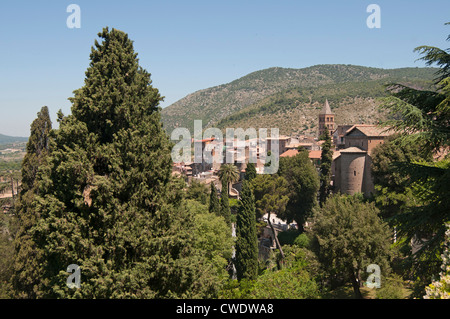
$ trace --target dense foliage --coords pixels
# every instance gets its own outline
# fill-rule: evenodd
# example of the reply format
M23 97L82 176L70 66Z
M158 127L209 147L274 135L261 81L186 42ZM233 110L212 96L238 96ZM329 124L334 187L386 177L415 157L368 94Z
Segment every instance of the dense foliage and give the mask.
M36 181L40 179L38 172L45 164L49 154L50 140L50 133L52 126L47 106L43 106L36 119L32 122L30 132L30 137L27 143L27 152L23 160L21 173L22 177L22 185L19 199L16 204L18 230L14 240L15 250L14 269L12 280L15 297L34 298L41 296L41 278L43 275L42 260L44 252L42 247L38 245L33 237L32 232L33 227L37 224L41 216L40 212L37 208L37 204L39 189Z
M320 208L316 209L312 223L312 233L318 242L318 256L330 278L341 276L352 283L356 298L361 298L360 286L362 282L362 273L369 264L378 264L385 274L389 272L390 242L391 233L388 227L378 216L379 211L373 203L367 203L359 196L333 195Z
M298 154L292 157L284 157L280 158L279 169L278 174L288 182L289 196L289 201L287 202L286 209L277 213L279 217L288 221L289 222L295 221L301 231L305 222L310 215L317 202L317 194L319 190L319 178L315 168L308 156L308 151L300 151Z
M255 205L255 199L251 188L248 181L244 181L242 187L241 198L236 220L236 237L237 237L235 249L236 249L236 259L235 263L237 278L238 280L245 279L253 280L256 279L258 270L258 249L256 228Z
M129 298L200 297L211 296L216 288L208 278L210 271L204 255L194 244L193 232L187 231L194 227L194 218L181 203L183 185L171 176L172 165L170 153L171 144L162 128L158 104L161 99L158 90L152 87L149 73L140 67L132 42L124 32L106 28L98 34L102 41L92 48L90 65L86 72L85 86L75 91L72 101L72 114L68 116L58 115L59 129L52 131L47 160L41 166L35 182L37 194L32 202L33 209L40 214L27 234L42 254L30 259L28 279L39 283L33 287L17 287L19 296L35 293L37 297L64 298ZM82 274L82 289L69 289L66 283L68 275L66 268L71 264L80 265ZM31 269L40 264L40 273L35 275ZM17 268L19 277L23 272Z
M445 223L449 221L450 203L449 197L450 189L448 181L450 177L450 162L448 155L450 136L450 49L444 50L429 46L422 46L415 49L422 54L422 59L429 65L436 64L439 68L435 75L435 89L422 90L396 83L390 86L391 95L384 102L384 107L389 110L391 119L383 124L391 127L398 133L397 144L401 147L420 146L421 158L405 158L394 164L399 174L404 180L403 186L417 199L414 203L393 216L400 236L406 238L406 242L414 242L419 249L414 254L414 278L423 284L420 290L432 279L430 271L434 272L438 269L446 230Z
M390 82L410 83L414 85L427 86L427 82L432 79L433 70L428 68L405 68L389 70L351 65L331 65L317 65L300 69L274 67L254 72L229 83L213 87L193 93L163 109L162 114L165 128L170 132L176 127L187 127L193 132L193 119L201 119L210 126L223 128L230 127L240 127L241 122L236 121L237 117L249 122L268 113L272 116L297 107L302 110L313 101L324 101L327 97L332 105L349 97L367 97L374 98L387 95L383 85ZM286 124L286 118L282 116L276 116L278 125L273 127L279 127L281 131ZM306 123L303 119L295 124L297 128ZM365 114L359 110L352 110L360 116ZM248 127L269 127L262 125L251 125ZM289 135L292 131L284 132ZM225 121L218 124L221 120Z
M320 298L333 294L335 289L351 284L355 298L363 297L368 265L377 264L382 270L382 287L371 294L376 298L404 298L404 278L419 284L417 296L428 298L448 298L449 257L448 240L449 200L449 160L446 156L449 146L450 59L448 51L430 47L418 47L428 64L438 64L439 69L409 69L389 70L337 65L324 65L299 70L276 68L255 72L226 86L230 97L260 89L259 101L236 101L236 114L227 119L227 107L219 114L226 124L250 115L278 115L307 106L316 109L312 101L327 98L333 103L342 103L350 94L356 99L386 96L385 82L394 81L384 105L390 116L387 123L399 133L376 148L371 159L376 192L373 196L330 194L331 138L325 135L319 173L303 149L294 157L281 157L277 174L258 174L254 164L248 163L243 181L235 165L222 165L219 171L222 192L193 178L181 179L172 174L171 143L162 125L159 92L152 84L149 73L140 67L132 42L123 31L104 28L92 49L84 85L73 93L71 115L58 114L59 129L53 129L47 108L43 107L32 124L25 157L21 166L22 188L11 215L3 214L0 219L0 298L289 298ZM68 267L72 263L81 268L81 288L73 289L67 285ZM275 228L271 221L275 217L298 224L296 229ZM201 118L212 120L211 108L205 107ZM237 198L228 198L234 182L239 190ZM215 88L216 101L229 101ZM434 86L426 81L437 70ZM207 100L209 91L197 92ZM417 239L416 253L410 241ZM272 245L260 251L258 244ZM258 236L266 237L258 243Z
M324 142L322 146L321 158L319 171L320 177L319 199L319 203L322 205L326 200L330 193L331 189L331 171L333 152L331 148L332 146L331 138L329 134L328 130L325 130L323 136L320 137Z

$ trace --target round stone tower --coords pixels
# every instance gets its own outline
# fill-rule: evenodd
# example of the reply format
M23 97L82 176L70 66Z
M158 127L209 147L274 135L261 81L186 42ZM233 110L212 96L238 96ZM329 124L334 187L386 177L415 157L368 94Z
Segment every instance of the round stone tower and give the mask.
M341 178L340 189L342 193L351 195L362 192L365 186L364 182L365 174L366 158L367 152L360 149L356 147L351 147L340 151L341 155L340 156L341 165L340 178Z

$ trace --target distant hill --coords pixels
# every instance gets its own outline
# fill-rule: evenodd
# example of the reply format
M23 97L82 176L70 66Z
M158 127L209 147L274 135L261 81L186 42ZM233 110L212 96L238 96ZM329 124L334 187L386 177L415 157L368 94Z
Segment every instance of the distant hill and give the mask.
M192 130L194 119L203 119L203 127L213 126L220 127L267 127L280 127L280 134L290 134L292 130L305 133L314 131L318 111L327 97L336 114L336 122L347 123L364 121L368 123L383 117L378 111L376 98L386 95L384 84L395 82L420 87L430 87L437 68L412 68L384 69L350 65L317 65L308 68L296 69L275 67L254 72L229 83L198 91L187 96L162 110L162 118L164 126L169 133L176 127L186 127Z
M6 144L19 143L26 142L28 141L28 137L19 137L9 136L1 134L0 135L0 144Z

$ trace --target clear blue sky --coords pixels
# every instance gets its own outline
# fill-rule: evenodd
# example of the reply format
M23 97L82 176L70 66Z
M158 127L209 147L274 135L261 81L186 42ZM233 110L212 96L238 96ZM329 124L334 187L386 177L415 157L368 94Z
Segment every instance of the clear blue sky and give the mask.
M70 113L70 102L66 99L73 95L73 91L83 85L85 71L88 66L90 49L102 28L107 26L127 32L133 41L141 65L152 74L153 84L165 96L164 107L195 91L228 82L254 71L274 66L300 68L318 64L350 64L386 68L413 66L425 66L413 49L420 45L432 45L445 49L450 46L446 39L450 30L444 23L450 21L450 0L411 1L400 0L326 0L303 1L297 0L263 0L155 1L51 0L39 1L1 0L0 5L0 134L28 136L31 123L42 106L48 105L54 123L59 108L66 114ZM366 24L367 6L373 2L381 7L381 29L369 29ZM66 8L71 2L81 7L81 29L69 29L66 24L67 16Z

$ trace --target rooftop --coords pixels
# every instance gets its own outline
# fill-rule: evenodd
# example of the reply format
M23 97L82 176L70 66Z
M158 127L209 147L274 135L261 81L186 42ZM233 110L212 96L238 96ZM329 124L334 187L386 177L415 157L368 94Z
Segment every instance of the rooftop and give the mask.
M280 155L280 157L292 157L298 154L298 150L296 149L290 149Z
M356 124L358 125L353 125L351 128L346 131L345 135L347 135L353 131L357 129L365 135L369 137L383 137L390 136L389 129L388 127L381 127L376 125L362 124Z
M343 153L366 153L368 152L360 149L361 148L355 147L351 147L344 149L340 150L341 155Z
M309 158L312 159L320 159L321 157L321 155L322 151L320 150L311 150L313 151L309 151Z
M276 139L281 140L286 140L292 138L288 136L280 136L278 137L268 137L265 139L270 140L278 140Z
M321 110L320 114L335 114L332 112L327 99L326 99L325 103L322 110Z

